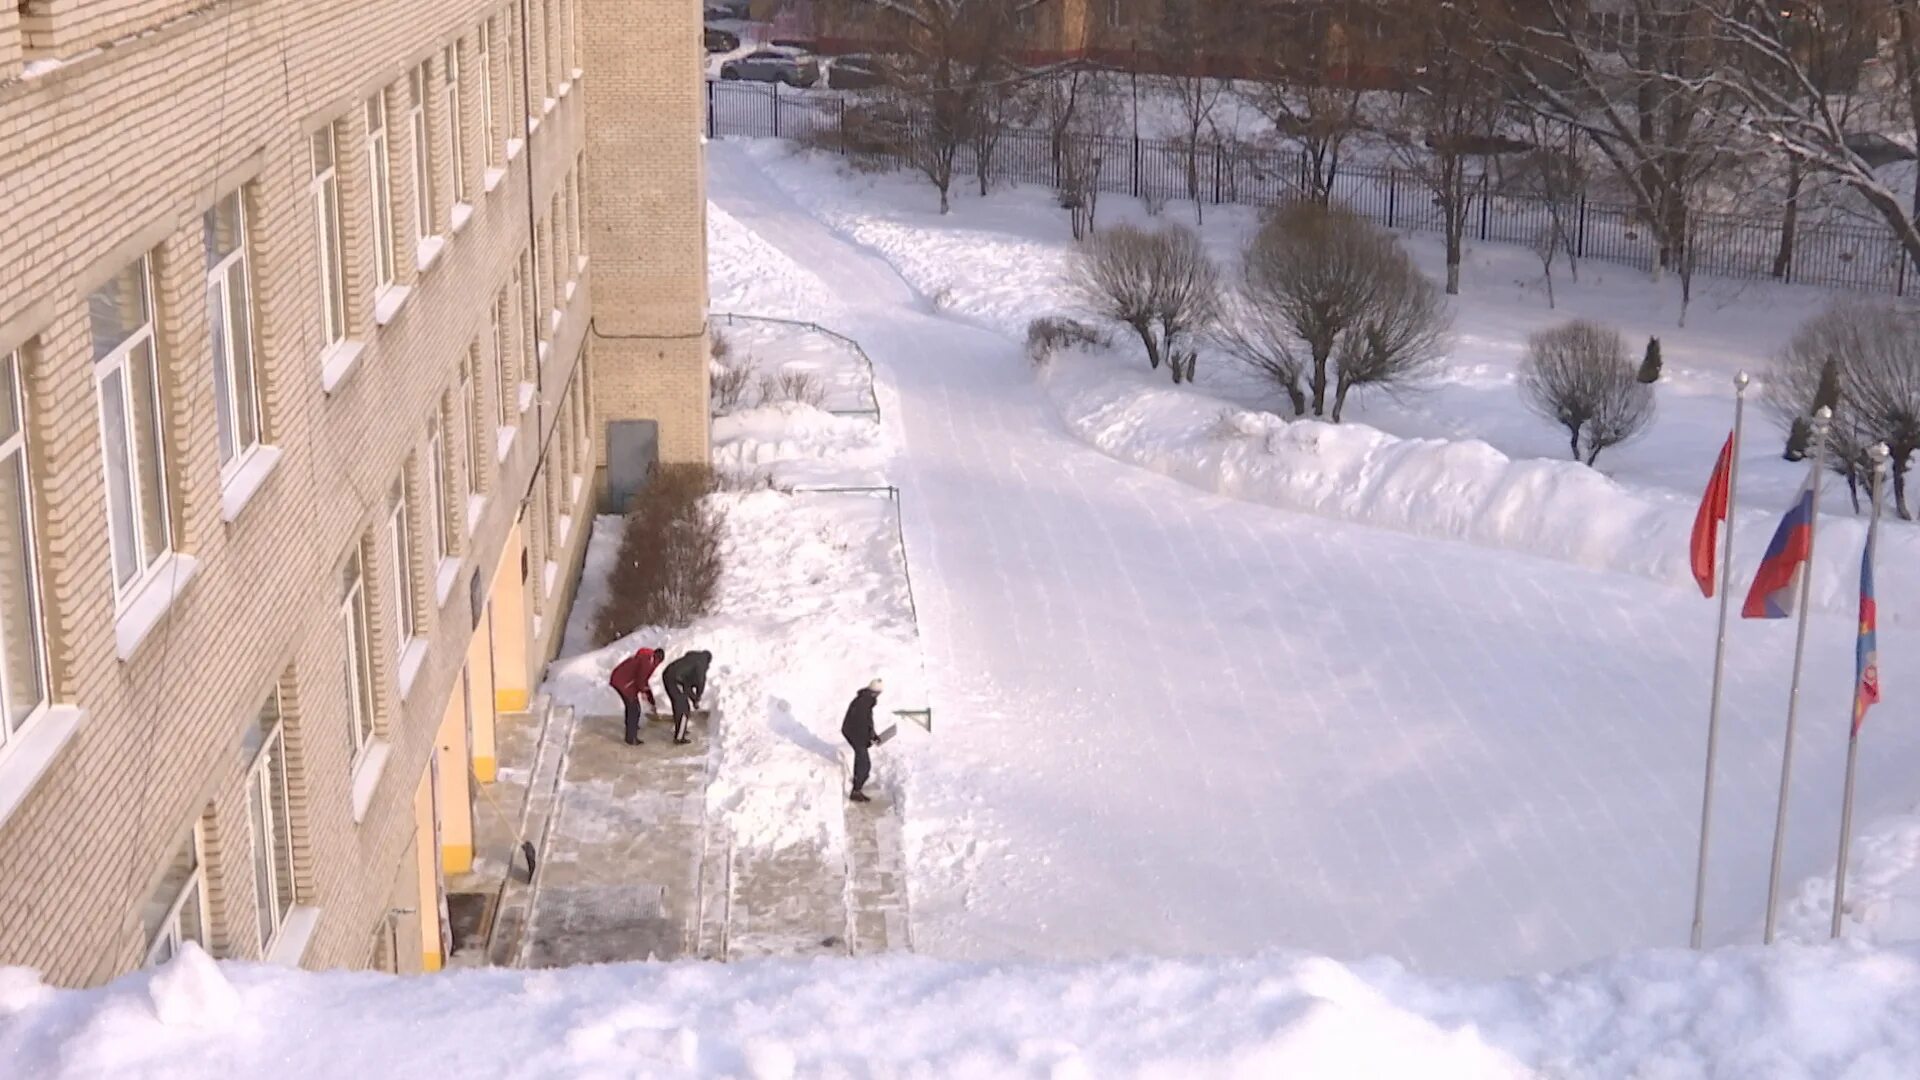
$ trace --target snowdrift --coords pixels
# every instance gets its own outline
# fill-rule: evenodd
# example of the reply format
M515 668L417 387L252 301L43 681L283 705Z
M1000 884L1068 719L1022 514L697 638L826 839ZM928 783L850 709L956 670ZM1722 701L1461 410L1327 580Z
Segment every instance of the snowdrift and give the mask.
M1112 456L1223 495L1394 530L1536 555L1597 569L1639 575L1682 588L1695 589L1688 563L1688 541L1697 507L1693 500L1620 485L1590 467L1569 461L1514 460L1484 442L1401 438L1362 425L1286 419L1164 384L1144 371L1122 370L1111 357L1069 353L1057 357L1042 370L1041 384L1071 432ZM1867 521L1823 515L1816 542L1812 600L1819 611L1853 612ZM1883 529L1876 578L1883 619L1895 624L1919 586L1920 546L1905 528ZM1734 593L1738 604L1785 507L1743 505L1736 521Z
M1395 964L1277 955L1205 962L1125 960L1089 965L972 966L910 957L838 961L599 966L538 972L487 970L405 979L366 973L313 973L213 962L192 946L168 967L86 991L50 991L25 969L0 969L0 1057L11 1075L41 1078L194 1076L355 1077L808 1076L1071 1077L1156 1076L1418 1077L1813 1076L1906 1077L1920 1072L1920 950L1786 946L1695 954L1673 950L1629 955L1560 975L1477 982L1420 977Z

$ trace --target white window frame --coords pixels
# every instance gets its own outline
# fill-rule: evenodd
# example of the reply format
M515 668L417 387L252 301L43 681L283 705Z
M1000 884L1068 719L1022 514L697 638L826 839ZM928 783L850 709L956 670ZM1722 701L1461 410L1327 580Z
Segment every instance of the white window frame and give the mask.
M494 373L499 395L498 410L500 428L511 428L517 423L518 372L511 366L512 344L508 339L501 309L510 302L510 293L504 292L495 298L490 315L490 327L493 341Z
M449 125L453 196L456 204L468 203L469 198L464 143L464 107L462 81L461 43L456 41L445 47L443 54L443 88L445 107Z
M219 308L224 316L222 333L212 336L212 350L215 367L215 406L224 416L232 445L230 454L221 450L220 475L224 486L263 443L257 360L256 316L248 250L250 226L244 193L238 189L219 201L233 200L238 233L234 248L207 272L210 321L214 296L219 296ZM245 391L238 391L240 370L234 345L240 335L246 337L246 372ZM244 327L236 327L234 287L237 278L245 295ZM214 214L219 204L207 211L208 216ZM250 428L250 435L243 435L243 428Z
M424 242L436 236L435 196L430 137L425 112L425 101L430 83L428 66L424 62L409 71L407 81L411 165L415 200L416 241Z
M445 445L445 435L441 417L437 413L429 420L427 471L428 493L428 507L432 526L430 530L432 565L436 569L452 554L451 540L457 533L450 516L450 500L446 497L448 488L447 482L448 460Z
M485 149L485 165L490 168L496 165L499 159L496 155L503 146L503 140L496 138L493 66L494 49L493 44L494 35L493 20L490 16L481 22L479 30L479 49L480 95L482 115L482 138Z
M329 123L312 136L310 142L310 163L314 171L309 188L314 209L318 247L323 336L326 347L330 349L343 343L348 335L346 294L338 177L338 142L334 123ZM317 151L318 143L323 137L327 148L327 162L323 169Z
M252 846L250 863L262 957L270 955L298 901L298 886L293 867L294 847L284 734L284 716L277 687L270 699L275 718L271 727L266 730L249 769L247 785L247 817ZM278 886L283 868L288 888L286 911L280 911ZM280 756L280 775L276 785L271 766L276 749ZM267 896L262 898L263 876Z
M509 282L510 300L514 310L514 326L512 334L512 362L506 366L507 382L513 389L509 406L516 418L520 412L518 386L533 367L527 360L528 355L537 355L537 340L529 335L537 331L533 309L533 299L526 285L530 256L524 252L513 266Z
M403 476L394 489L393 505L388 516L387 527L389 556L394 563L390 586L393 593L396 639L396 656L403 655L415 640L416 608L413 587L411 516L409 504L410 486L408 478Z
M27 439L28 415L24 384L23 351L16 349L0 355L0 393L9 397L19 429L0 442L0 469L16 470L21 495L19 540L22 552L26 591L30 660L38 689L35 703L16 716L9 713L15 691L8 674L13 666L5 660L6 636L0 633L0 760L4 757L11 742L50 707L47 645L34 516L34 499Z
M169 960L177 954L184 941L191 940L210 951L210 929L202 823L196 821L187 840L187 849L192 858L192 867L186 879L181 882L145 952L143 966L151 967ZM189 899L196 899L200 925L195 933L188 933L181 920Z
M109 567L115 589L116 611L120 611L151 582L173 552L171 512L166 455L166 427L160 374L150 256L144 253L136 259L145 310L145 322L117 344L107 356L93 363L93 376L103 454L110 537L123 527L132 530L131 547L137 564L132 575L123 581L120 566ZM160 535L154 556L148 558L141 461L133 394L131 356L144 343L149 370L147 376L156 445L147 450L155 455L157 490L149 494L158 502ZM112 488L112 464L107 459L107 384L117 375L120 388L129 488L132 498L132 520L116 525Z
M347 689L350 703L351 765L356 769L375 740L375 707L371 647L371 628L366 598L364 561L361 544L357 542L346 569L347 583L341 606L343 635L345 639Z
M568 174L569 225L572 235L573 266L568 268L569 280L577 279L581 262L586 256L584 244L584 210L580 182L581 166L576 162L576 167Z
M379 289L392 288L396 282L396 262L392 221L391 153L388 137L387 108L384 90L379 90L365 100L363 110L368 129L367 155L376 261L376 284Z

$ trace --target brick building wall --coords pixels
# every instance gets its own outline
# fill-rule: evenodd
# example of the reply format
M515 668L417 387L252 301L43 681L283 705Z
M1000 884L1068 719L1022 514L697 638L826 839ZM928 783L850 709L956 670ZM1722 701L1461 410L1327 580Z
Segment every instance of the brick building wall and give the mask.
M315 967L368 965L383 934L400 970L418 970L433 930L388 927L390 908L432 909L395 893L415 876L414 798L478 625L525 640L523 670L499 672L498 685L529 687L556 646L589 531L600 426L608 416L705 415L704 380L634 370L606 380L587 370L601 250L619 254L623 236L594 237L586 126L593 81L580 54L588 12L668 11L665 0L407 0L29 0L0 14L0 354L20 350L50 695L0 749L0 963L33 965L59 985L94 984L142 963L151 942L152 903L174 857L198 830L211 945L219 955L259 958L251 790L262 705L277 689L284 728L285 816L294 842L289 872L308 933L280 932L274 957ZM89 294L141 255L149 256L173 560L161 572L160 614L135 645L130 612L157 594L116 602ZM238 483L220 467L203 214L236 190L244 200L262 447L278 454L262 481L258 450ZM310 138L329 125L335 134L347 337L358 349L327 347ZM704 256L699 248L608 258L653 295L645 325L697 330L704 315ZM355 757L341 570L356 550L364 560L377 751ZM696 115L652 143L693 164L647 203L684 233L702 219ZM385 102L395 289L379 291L366 101ZM409 74L422 65L431 235L417 244ZM447 560L433 565L430 426L443 439ZM412 564L398 575L386 534L390 492L406 476ZM417 645L401 663L395 578L410 591ZM523 541L539 553L526 579L501 571ZM621 115L621 126L650 126L667 112L650 105ZM491 590L518 582L526 596L507 604ZM608 192L633 187L618 170L601 176ZM458 116L445 94L457 67Z

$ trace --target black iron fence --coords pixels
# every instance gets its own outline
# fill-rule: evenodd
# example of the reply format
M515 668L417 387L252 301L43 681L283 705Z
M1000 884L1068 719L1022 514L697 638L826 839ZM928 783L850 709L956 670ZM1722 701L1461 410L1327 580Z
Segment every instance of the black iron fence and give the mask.
M1909 260L1890 229L1807 220L1796 227L1789 259L1780 260L1783 220L1757 216L1697 213L1689 246L1696 272L1727 278L1767 280L1904 296L1909 287ZM1094 180L1099 190L1161 202L1195 199L1209 203L1266 206L1301 197L1311 187L1312 167L1305 153L1238 143L1202 143L1191 156L1182 142L1122 137L1079 137L1071 159L1099 162ZM1491 177L1482 177L1466 213L1466 236L1480 241L1534 246L1556 228L1573 256L1652 270L1660 254L1652 231L1633 207L1580 197L1556 200L1506 188ZM713 138L728 136L804 139L844 153L848 148L848 98L838 94L792 90L772 85L709 81L707 135ZM1332 184L1332 196L1359 214L1388 228L1435 232L1444 230L1445 214L1418 177L1399 167L1342 167ZM1059 188L1063 158L1048 131L1017 129L1005 133L989 160L988 176L998 182ZM956 188L977 174L973 148L962 147L954 167Z

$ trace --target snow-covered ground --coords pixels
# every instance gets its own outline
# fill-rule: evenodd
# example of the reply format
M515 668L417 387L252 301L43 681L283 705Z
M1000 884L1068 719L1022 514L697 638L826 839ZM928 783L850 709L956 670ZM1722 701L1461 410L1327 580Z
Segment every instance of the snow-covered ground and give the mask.
M861 340L879 367L882 407L903 451L896 472L908 493L907 536L943 724L907 780L917 939L925 949L965 957L1221 953L1288 944L1346 957L1386 953L1426 970L1480 973L1549 968L1646 945L1685 941L1714 607L1664 571L1626 574L1293 514L1207 493L1119 462L1080 440L1019 354L1025 319L1059 309L1066 223L1039 192L965 200L944 220L908 178L849 178L773 143L710 148L715 205L786 257L758 274L808 272L836 298L823 320ZM1455 371L1474 376L1511 368L1514 329L1579 312L1585 295L1630 328L1659 327L1667 344L1670 398L1693 377L1709 421L1671 422L1653 434L1677 460L1672 482L1623 459L1612 479L1634 497L1683 505L1709 467L1729 409L1706 394L1820 301L1816 293L1750 289L1697 301L1685 332L1671 327L1678 301L1624 272L1588 272L1552 314L1509 252L1477 248L1460 317L1462 348L1479 341L1487 359L1456 357ZM1746 623L1732 649L1709 914L1710 941L1747 940L1760 919L1792 629ZM1831 866L1851 669L1852 619L1818 616L1810 649L1787 854L1790 879L1820 874ZM1859 818L1906 810L1920 739L1884 705L1871 724ZM1747 489L1779 503L1800 475L1755 439ZM1647 565L1663 564L1680 538L1663 526L1640 537ZM1249 219L1210 215L1208 242L1226 254ZM1883 668L1892 673L1913 645L1896 625L1882 631ZM1243 402L1246 389L1220 369L1201 390ZM1883 624L1897 624L1911 600L1882 586ZM1140 213L1110 198L1107 221Z
M50 1080L108 1077L404 1078L745 1077L749 1078L921 1076L950 1078L1227 1077L1599 1078L1704 1076L1902 1080L1920 1070L1920 953L1856 948L1753 948L1701 956L1669 951L1628 956L1567 974L1482 983L1418 976L1384 960L1352 965L1285 954L1216 961L1129 960L1089 965L977 965L904 957L873 961L595 966L549 971L482 970L411 980L367 973L303 973L252 965L215 965L191 945L165 970L135 974L99 990L51 992L21 969L0 969L0 1057L11 1076Z

